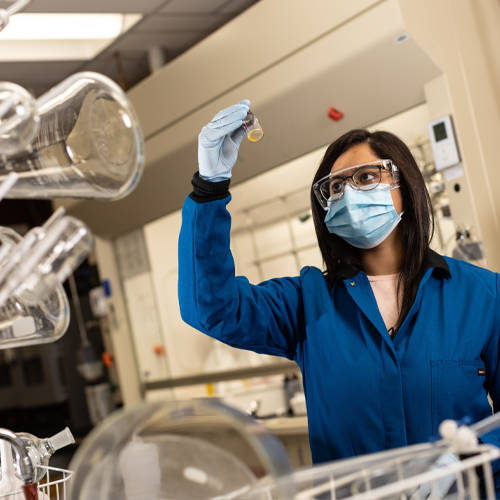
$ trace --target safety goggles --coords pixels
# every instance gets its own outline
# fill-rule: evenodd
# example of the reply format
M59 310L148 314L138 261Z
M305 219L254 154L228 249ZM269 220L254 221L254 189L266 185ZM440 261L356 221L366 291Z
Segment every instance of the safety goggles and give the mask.
M374 189L381 184L387 185L387 189L394 189L400 186L398 184L400 177L400 173L398 167L390 160L385 159L356 165L339 171L331 173L318 181L312 186L316 197L325 210L327 211L332 203L343 198L345 187L348 183L355 191L369 191Z

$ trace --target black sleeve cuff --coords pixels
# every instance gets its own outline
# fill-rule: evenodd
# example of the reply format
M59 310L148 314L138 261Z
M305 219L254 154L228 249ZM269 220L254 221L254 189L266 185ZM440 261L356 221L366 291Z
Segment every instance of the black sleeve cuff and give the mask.
M229 191L230 179L218 182L212 182L201 179L198 172L196 171L191 182L193 187L193 191L190 195L192 200L198 203L204 203L223 199L230 195Z

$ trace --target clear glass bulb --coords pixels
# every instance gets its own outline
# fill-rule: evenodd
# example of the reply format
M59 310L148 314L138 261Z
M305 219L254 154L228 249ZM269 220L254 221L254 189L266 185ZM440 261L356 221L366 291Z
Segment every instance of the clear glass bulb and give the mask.
M43 467L47 467L51 456L59 449L75 442L74 438L70 430L66 427L64 430L55 435L50 438L41 439L29 433L17 433L17 436L23 440L33 465L36 469L36 482L39 482L43 478L46 473L46 469Z
M73 500L140 499L207 499L220 498L245 497L246 488L258 483L259 478L271 479L283 475L291 470L286 453L279 440L249 417L215 400L197 399L199 400L150 402L114 412L89 435L78 448L69 466L74 473L69 485L68 497ZM273 498L292 498L291 490L273 491Z
M35 100L25 89L13 83L5 82L0 82L0 158L19 153L31 145L38 133L40 126L40 122Z

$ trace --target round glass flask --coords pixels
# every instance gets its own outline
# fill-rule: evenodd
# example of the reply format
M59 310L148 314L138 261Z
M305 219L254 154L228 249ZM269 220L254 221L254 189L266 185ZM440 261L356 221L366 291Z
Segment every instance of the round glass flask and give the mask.
M5 82L0 82L0 158L19 153L31 145L39 132L40 122L35 100L25 89L13 83Z

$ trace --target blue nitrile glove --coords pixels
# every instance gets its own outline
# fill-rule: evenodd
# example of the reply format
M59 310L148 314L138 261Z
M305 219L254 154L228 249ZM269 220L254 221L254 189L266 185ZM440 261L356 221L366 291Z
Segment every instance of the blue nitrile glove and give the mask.
M246 132L242 126L243 120L246 116L249 110L250 101L244 100L239 103L223 110L219 112L209 124L204 127L199 135L198 150L199 173L201 178L210 181L215 182L229 179L231 176L231 170L236 162L240 144Z

